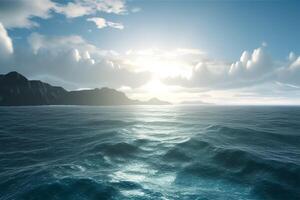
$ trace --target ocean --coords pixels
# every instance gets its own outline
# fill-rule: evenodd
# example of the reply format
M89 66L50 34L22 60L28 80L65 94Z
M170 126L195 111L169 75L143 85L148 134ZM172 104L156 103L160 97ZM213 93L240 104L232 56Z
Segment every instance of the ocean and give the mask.
M25 107L0 107L0 200L79 200L92 199L175 200L300 200L300 107L284 106L170 106L116 106L112 107L82 106L47 106Z

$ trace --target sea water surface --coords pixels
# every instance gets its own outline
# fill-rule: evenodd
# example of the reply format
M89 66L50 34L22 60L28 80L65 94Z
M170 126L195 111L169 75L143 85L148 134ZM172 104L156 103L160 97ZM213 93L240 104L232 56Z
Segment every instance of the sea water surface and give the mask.
M81 106L43 106L39 107L0 107L0 200L26 199L35 200L61 199L66 200L98 199L169 200L236 200L300 200L300 107L223 106L127 106L105 107Z

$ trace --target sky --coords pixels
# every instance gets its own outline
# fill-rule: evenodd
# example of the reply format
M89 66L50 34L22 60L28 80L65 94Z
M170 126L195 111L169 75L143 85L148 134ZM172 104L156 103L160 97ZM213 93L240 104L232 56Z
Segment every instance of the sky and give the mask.
M115 88L126 93L129 97L141 100L145 100L155 97L175 103L184 101L220 104L282 104L287 105L300 104L300 1L284 0L271 1L223 0L181 0L148 0L62 0L0 0L0 74L17 71L30 79L37 79L72 90L107 87Z

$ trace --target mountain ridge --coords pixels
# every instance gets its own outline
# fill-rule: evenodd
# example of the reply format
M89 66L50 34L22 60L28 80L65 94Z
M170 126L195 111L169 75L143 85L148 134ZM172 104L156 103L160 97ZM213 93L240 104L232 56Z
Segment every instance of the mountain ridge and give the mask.
M148 101L144 101L134 100L127 97L126 94L117 90L107 87L91 89L92 90L66 91L63 87L57 86L53 86L47 83L43 82L39 80L30 80L21 74L15 71L0 75L0 106L20 106L43 105L166 105L171 103L164 101L162 101L156 98L153 98Z

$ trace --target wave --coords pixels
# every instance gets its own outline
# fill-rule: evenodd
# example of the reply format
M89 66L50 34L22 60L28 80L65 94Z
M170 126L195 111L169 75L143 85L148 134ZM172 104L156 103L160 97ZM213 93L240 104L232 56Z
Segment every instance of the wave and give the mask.
M176 145L164 155L164 159L171 165L174 165L181 169L177 171L176 183L187 183L186 178L197 177L200 179L221 180L246 185L254 185L252 192L259 194L265 197L261 183L263 183L267 180L269 181L268 190L278 190L275 188L280 187L284 190L283 194L286 194L290 191L296 193L292 196L299 197L300 167L298 164L290 162L274 160L270 160L256 152L242 147L240 149L217 144L213 139L210 143L208 138L204 138L208 141L200 140L200 138L204 139L202 134L200 134L195 137L185 142ZM269 199L287 199L285 198L279 198L283 196L278 194L278 198L273 197ZM186 163L185 166L181 164Z
M25 192L21 195L21 199L27 200L38 200L42 199L45 200L62 199L67 200L86 199L95 200L102 199L104 200L113 199L121 196L119 191L115 188L106 183L101 183L91 179L76 179L66 178L68 179L63 179L55 182L44 184L36 187Z
M138 122L132 122L120 120L88 120L86 124L90 126L110 126L115 128L116 127L124 126L128 126L136 124Z
M300 115L292 112L300 113L300 109L288 110L283 116L276 108L261 110L257 108L246 109L225 107L181 108L171 107L175 110L151 108L151 110L140 107L134 109L128 108L99 108L81 107L74 111L75 106L71 108L57 107L45 107L26 109L26 119L20 114L23 108L17 108L17 112L12 112L3 119L0 115L0 200L70 199L74 200L89 199L114 199L153 200L172 199L176 200L187 199L229 199L262 200L300 199L300 144L299 127Z

